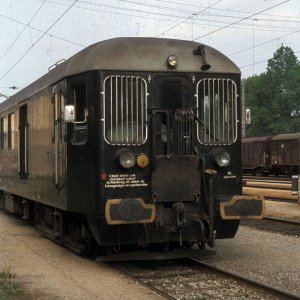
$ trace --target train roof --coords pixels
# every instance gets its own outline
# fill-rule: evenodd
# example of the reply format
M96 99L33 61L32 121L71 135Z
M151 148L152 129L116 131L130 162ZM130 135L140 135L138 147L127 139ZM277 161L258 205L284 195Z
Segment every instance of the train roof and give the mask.
M300 133L293 133L289 134L283 134L277 135L272 138L272 141L277 141L292 140L296 140L300 139Z
M148 38L113 38L115 39L106 40L92 45L79 52L16 94L0 104L0 112L22 101L66 77L94 70L115 70L161 72L169 71L166 61L169 55L176 55L178 58L178 67L171 72L190 72L221 73L240 74L240 69L228 58L225 55L213 48L205 45L205 52L207 63L211 65L210 69L206 71L201 71L202 61L200 55L195 55L194 52L201 44L196 42L190 41L170 39Z
M262 142L266 142L270 140L271 140L272 136L261 136L257 137L243 137L242 139L242 143L249 143Z

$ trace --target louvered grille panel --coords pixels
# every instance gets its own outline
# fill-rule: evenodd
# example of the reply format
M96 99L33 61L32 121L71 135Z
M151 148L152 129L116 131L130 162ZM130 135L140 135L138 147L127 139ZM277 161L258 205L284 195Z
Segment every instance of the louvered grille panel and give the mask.
M105 78L104 82L103 99L104 121L104 137L107 143L114 145L140 145L145 143L148 135L147 122L147 84L145 80L138 76L130 76L112 75Z
M197 87L197 120L198 118L197 134L199 142L205 145L228 145L234 143L237 138L237 88L235 83L230 79L203 79L198 82Z

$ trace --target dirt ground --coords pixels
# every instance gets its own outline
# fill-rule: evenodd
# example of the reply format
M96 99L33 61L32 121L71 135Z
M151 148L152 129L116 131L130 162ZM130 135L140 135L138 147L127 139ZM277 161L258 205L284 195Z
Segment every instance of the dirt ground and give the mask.
M104 264L100 264L88 259L83 258L60 246L40 236L33 227L27 225L21 220L0 210L0 270L9 267L12 273L16 273L16 279L21 285L28 295L28 299L102 299L162 299L159 295L127 278L118 272L111 269Z
M300 222L300 205L296 203L279 202L275 201L267 200L265 202L265 215L267 216L280 218Z
M8 267L16 274L16 278L28 295L28 300L33 299L92 299L163 299L159 295L110 268L106 265L97 263L90 259L83 258L39 235L33 227L27 225L21 220L0 210L0 271ZM300 275L300 238L257 230L241 226L235 238L227 240L217 240L215 250L217 254L205 260L219 267L231 270L294 293L300 295L299 285ZM287 212L300 214L299 207L295 204L272 202L267 201L267 210L268 214L282 214Z

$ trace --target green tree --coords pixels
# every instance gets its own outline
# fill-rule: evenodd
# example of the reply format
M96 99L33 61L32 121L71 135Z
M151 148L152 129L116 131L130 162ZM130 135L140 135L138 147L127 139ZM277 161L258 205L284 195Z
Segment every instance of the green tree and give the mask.
M300 132L300 64L292 49L282 45L274 54L272 59L269 59L266 72L248 78L244 81L245 85L245 92L246 106L251 108L252 112L252 124L246 127L247 136L257 136L296 132Z

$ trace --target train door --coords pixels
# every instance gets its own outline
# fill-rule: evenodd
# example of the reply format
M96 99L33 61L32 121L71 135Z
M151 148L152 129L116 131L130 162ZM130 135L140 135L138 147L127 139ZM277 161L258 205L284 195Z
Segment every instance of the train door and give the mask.
M195 117L193 107L194 97L189 96L188 82L187 78L183 77L171 78L157 78L155 84L155 94L152 112L153 140L153 149L156 159L155 169L152 176L152 194L155 195L157 202L173 202L192 201L200 195L200 181L199 158L195 153L194 145L195 141ZM182 173L186 176L177 176Z
M159 108L153 108L154 141L154 152L158 155L170 155L170 153L177 155L192 155L194 150L193 149L195 129L194 114L191 103L189 103L187 78L182 77L176 78L168 78L162 80L158 79L155 89L156 93L154 106Z
M27 104L23 104L25 105L20 106L19 111L19 177L24 180L28 178L29 173L28 166L28 130L29 126L28 119L28 111Z
M63 115L65 103L64 88L64 84L59 84L54 87L52 92L53 92L52 96L53 114L53 136L52 141L54 145L54 182L57 189L62 190L65 184L66 172L66 130Z

